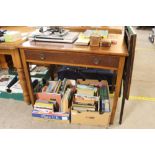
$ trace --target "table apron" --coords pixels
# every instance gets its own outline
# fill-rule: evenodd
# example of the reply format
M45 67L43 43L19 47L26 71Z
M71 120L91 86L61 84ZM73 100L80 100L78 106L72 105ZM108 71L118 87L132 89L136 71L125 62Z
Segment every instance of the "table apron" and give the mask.
M25 57L27 62L37 62L43 64L55 64L68 65L79 66L97 68L104 68L116 70L118 69L119 61L120 56L102 55L96 54L78 53L65 52L53 51L41 51L29 50L25 50L24 53L25 53Z

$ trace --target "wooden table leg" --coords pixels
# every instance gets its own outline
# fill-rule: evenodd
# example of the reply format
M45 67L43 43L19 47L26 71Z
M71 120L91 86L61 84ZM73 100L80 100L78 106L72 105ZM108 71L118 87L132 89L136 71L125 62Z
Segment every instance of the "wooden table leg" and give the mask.
M5 55L0 55L0 67L3 68L8 68L7 61L6 63Z
M24 70L25 76L27 83L27 85L28 89L31 102L32 105L36 104L35 103L35 99L32 87L31 83L31 79L29 70L29 66L27 62L26 61L24 53L24 50L20 49L20 54L22 58L22 62Z
M17 68L17 70L20 82L21 86L23 90L24 101L28 104L30 104L31 103L28 91L27 87L26 78L25 78L23 69L21 69Z
M19 52L18 50L13 50L12 53L12 57L15 68L16 67L18 74L20 83L23 91L24 101L28 104L30 104L30 102L31 104L29 95L28 91L27 84L23 68L22 66L20 57Z
M121 86L123 72L125 60L125 57L120 57L119 65L117 75L116 85L114 97L113 104L112 112L111 115L110 124L113 124L114 119L117 106L118 99Z
M51 79L54 80L55 76L54 78L54 74L56 69L56 65L50 65L50 71L49 71L51 75Z

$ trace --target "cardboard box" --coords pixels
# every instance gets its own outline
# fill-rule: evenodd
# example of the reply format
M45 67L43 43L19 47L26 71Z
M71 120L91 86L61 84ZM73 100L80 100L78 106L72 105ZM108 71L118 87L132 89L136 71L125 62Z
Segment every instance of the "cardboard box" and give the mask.
M70 120L58 120L45 118L33 117L33 120L37 122L48 122L55 123L66 124L70 124Z
M11 99L20 100L18 101L23 101L24 99L23 94L21 93L12 93L4 92L0 91L0 98Z
M90 125L101 126L107 128L109 125L111 112L107 112L103 114L99 114L99 112L80 112L80 113L74 110L71 110L71 123L76 124L86 125Z
M36 95L37 99L42 100L50 101L50 99L55 99L60 106L61 102L61 97L62 99L61 94L53 93L39 92L40 93L36 93Z
M45 114L47 113L43 113L37 110L33 110L32 112L32 116L35 117L48 119L61 120L63 121L64 119L64 121L69 120L70 120L70 114L68 113L69 114L65 113L57 112L49 113Z
M49 101L51 99L55 99L59 105L60 107L63 97L64 93L63 95L58 92L59 93L51 93L43 92L39 92L37 93L36 94L36 98L40 100L44 100ZM70 85L75 86L75 80L67 80L67 84ZM53 81L49 81L49 83L55 82ZM64 94L66 90L67 89L65 89Z
M86 125L90 125L101 126L107 128L109 125L111 114L111 104L110 107L110 112L105 112L102 114L99 113L99 111L91 112L80 112L75 110L71 110L71 123L76 124ZM97 86L101 84L102 83L106 86L108 87L108 85L107 81L104 81L104 80L100 82L96 80L86 80L84 81L80 79L79 80L78 78L77 83L81 84L90 85L95 85Z
M69 108L70 104L69 106L69 101L68 96L65 96L67 87L64 86L63 93L62 92L60 93L61 92L54 93L40 92L36 93L36 95L37 99L42 100L49 101L51 99L55 99L57 102L59 106L59 112L53 112L53 114L51 114L41 113L39 110L38 112L34 110L32 112L32 116L34 117L43 118L41 119L55 120L55 122L59 122L70 123L70 114L71 109ZM67 83L69 85L73 85L74 87L75 83L75 80L68 80ZM49 83L53 82L54 81L49 81Z

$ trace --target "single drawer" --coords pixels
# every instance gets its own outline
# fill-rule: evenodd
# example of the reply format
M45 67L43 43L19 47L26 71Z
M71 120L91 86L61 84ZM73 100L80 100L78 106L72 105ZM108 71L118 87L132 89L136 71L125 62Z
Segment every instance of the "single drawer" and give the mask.
M118 68L119 61L119 57L116 56L102 55L89 54L83 53L68 52L50 51L51 52L47 51L42 52L40 51L36 51L32 50L34 51L25 51L25 55L27 60L30 61L36 60L37 61L45 62L50 63L48 62L55 64L62 64L67 65L67 64L80 66L91 67L95 66L102 67L102 66L107 67Z

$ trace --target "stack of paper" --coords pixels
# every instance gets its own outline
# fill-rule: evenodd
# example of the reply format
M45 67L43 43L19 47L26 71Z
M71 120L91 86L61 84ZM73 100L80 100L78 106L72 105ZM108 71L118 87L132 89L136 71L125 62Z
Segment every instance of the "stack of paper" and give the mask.
M57 103L56 100L52 100L48 101L44 100L37 100L34 106L34 108L32 112L32 116L34 117L45 118L51 119L64 120L69 120L69 113L59 112L59 108Z
M75 42L74 44L77 45L85 45L83 46L87 45L86 46L89 44L90 40L90 38L87 38L80 36L79 37Z

